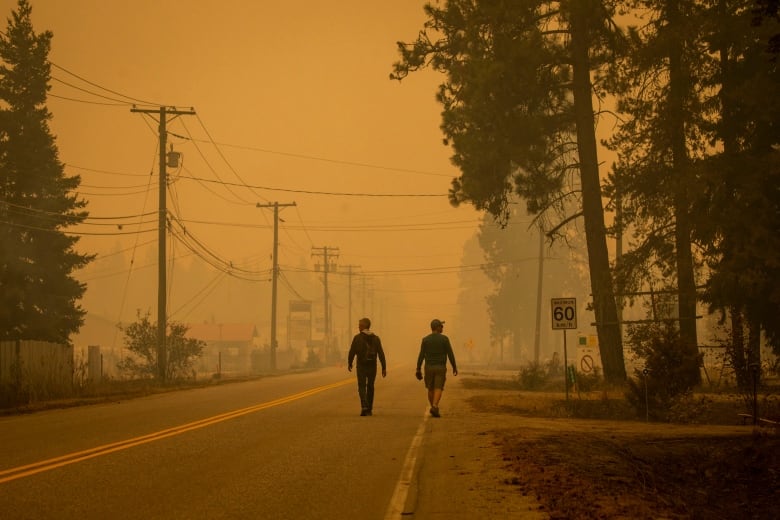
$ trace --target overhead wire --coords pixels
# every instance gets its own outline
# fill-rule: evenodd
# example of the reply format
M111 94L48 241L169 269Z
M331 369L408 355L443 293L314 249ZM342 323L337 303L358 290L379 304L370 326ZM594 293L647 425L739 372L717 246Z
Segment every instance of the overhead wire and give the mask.
M59 99L66 101L75 102L85 104L104 106L127 106L128 103L124 102L117 102L113 103L92 101L54 94L55 93L48 93L47 96L48 97Z
M267 281L268 270L257 271L244 268L234 264L233 262L222 258L191 233L187 231L186 227L172 214L171 223L178 225L178 229L174 224L170 228L171 234L185 247L195 254L202 260L218 270L225 272L231 276L242 279L252 281Z
M74 168L80 170L104 174L115 175L119 176L146 177L153 175L153 172L148 173L134 173L120 172L90 168L82 166L70 164L65 164L65 168Z
M119 310L117 314L117 322L121 321L121 318L127 298L131 275L132 275L135 261L135 256L139 246L138 242L140 238L140 235L136 235L132 250L129 267L120 299ZM153 162L148 177L146 195L144 198L142 209L142 214L146 213L145 212L149 197L149 192L152 185L153 171L154 169ZM118 332L118 328L114 333L112 340L112 349L115 345ZM155 148L153 156L156 156L159 150L159 143ZM157 228L159 234L159 222Z
M197 142L191 139L196 150L206 165L209 170L219 180L215 181L208 179L200 179L204 182L215 182L220 184L239 201L244 204L253 204L249 200L245 199L234 192L231 188L231 186L244 186L233 183L228 183L221 178L219 174L207 158ZM182 119L180 122L189 136L192 137L188 127ZM188 178L190 177L181 176L181 178Z
M244 187L263 190L314 195L338 196L351 197L375 197L402 198L406 197L415 198L435 198L448 197L447 193L380 193L358 192L336 192L317 190L291 189L267 186L238 184L221 180L216 181L197 177L190 177L182 176L182 178L205 182L218 183L225 186Z
M280 270L278 274L279 274L279 278L288 290L300 300L305 300L305 298L294 288L289 280L286 276L283 271Z
M219 155L237 179L245 186L250 189L253 194L267 202L270 202L250 187L238 173L232 165L227 159L220 147L215 141L198 114L195 114L196 120L198 121L209 140ZM192 135L189 132L188 130L188 135ZM182 122L185 127L186 130L186 125Z
M108 96L88 90L56 77L57 76L51 76L51 79L73 89L99 98L108 100L113 102L118 105L133 105L132 101L122 100Z
M215 276L194 295L175 310L170 313L168 317L172 317L176 316L186 308L191 305L191 308L180 318L183 320L193 311L199 307L216 289L220 284L228 275L224 272L218 271Z
M198 184L199 184L210 193L215 197L223 200L228 203L233 204L237 204L237 202L229 199L222 194L212 189L209 185L198 180ZM190 173L186 167L183 167L182 170L183 171ZM254 205L250 202L247 202L246 205ZM185 178L185 177L180 175L180 178Z
M114 236L131 235L137 233L147 233L157 230L153 228L138 231L126 232L127 231L105 232L93 232L77 231L61 230L46 228L12 222L6 221L0 221L0 223L10 226L19 228L45 232L62 234L70 236Z
M146 101L139 99L108 88L91 81L49 60L50 65L92 86L121 97L144 105L155 106L164 106L163 104Z
M217 143L212 140L213 144L225 147L229 147L294 158L322 162L382 170L433 176L447 177L452 178L451 174L432 172L421 170L405 168L392 167L381 165L321 157L311 155L278 151L257 147L224 143Z

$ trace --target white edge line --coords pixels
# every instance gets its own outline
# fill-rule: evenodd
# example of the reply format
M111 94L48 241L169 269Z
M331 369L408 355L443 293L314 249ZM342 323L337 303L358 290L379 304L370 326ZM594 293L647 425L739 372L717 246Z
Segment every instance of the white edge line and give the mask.
M414 474L419 449L423 438L428 417L426 408L426 412L411 443L405 459L399 480L396 485L394 493L385 516L385 520L391 520L400 518L405 513L404 509L411 485Z

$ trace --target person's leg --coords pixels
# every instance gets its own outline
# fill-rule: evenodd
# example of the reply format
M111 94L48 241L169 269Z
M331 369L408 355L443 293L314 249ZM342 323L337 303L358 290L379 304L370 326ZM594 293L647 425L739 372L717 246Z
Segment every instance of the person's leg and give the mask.
M376 364L372 367L366 367L366 403L369 416L372 414L374 395L374 388L377 372Z
M356 370L357 376L358 392L361 404L361 415L365 415L368 408L366 399L367 387L366 389L367 380L365 370L361 367L360 363L357 363Z
M433 407L438 408L439 403L441 399L443 390L438 388L433 390L432 405Z
M433 382L433 391L431 413L434 417L440 417L439 408L439 403L441 399L445 381L446 379L446 368L441 368L437 367L436 375Z
M434 390L434 374L433 369L426 364L424 371L424 381L426 389L427 389L428 401L432 409L433 408Z

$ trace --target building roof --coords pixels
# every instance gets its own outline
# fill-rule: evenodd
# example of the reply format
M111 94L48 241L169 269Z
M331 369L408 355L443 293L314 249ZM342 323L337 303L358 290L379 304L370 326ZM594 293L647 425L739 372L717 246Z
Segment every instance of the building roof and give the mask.
M258 335L256 327L252 324L228 323L221 324L215 323L203 323L199 324L188 324L187 338L188 337L208 342L251 342Z

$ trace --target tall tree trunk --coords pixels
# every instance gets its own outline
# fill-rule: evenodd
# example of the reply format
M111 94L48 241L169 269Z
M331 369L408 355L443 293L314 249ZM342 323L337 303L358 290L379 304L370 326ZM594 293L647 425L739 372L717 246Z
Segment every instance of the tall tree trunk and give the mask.
M749 388L749 380L747 376L747 362L745 352L746 351L744 337L743 316L740 308L735 307L730 308L731 328L731 345L727 349L727 354L735 374L738 388L743 391Z
M596 325L602 363L606 380L615 383L625 382L626 375L619 322L609 261L599 172L592 99L592 88L590 74L588 10L585 2L577 1L572 3L570 23L571 39L571 50L573 62L573 92L582 189L583 211Z
M676 185L674 202L675 226L675 243L678 286L678 313L680 333L684 346L692 355L698 355L698 344L696 326L696 318L697 300L693 261L691 250L691 231L688 213L689 204L685 179L689 174L689 165L685 134L685 116L684 101L688 78L682 56L681 17L679 10L678 0L671 0L667 3L670 34L677 35L669 44L670 91L670 110L672 165ZM689 380L697 384L701 384L701 374L698 365L695 373L688 374Z

